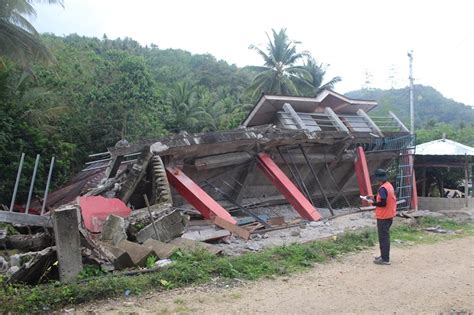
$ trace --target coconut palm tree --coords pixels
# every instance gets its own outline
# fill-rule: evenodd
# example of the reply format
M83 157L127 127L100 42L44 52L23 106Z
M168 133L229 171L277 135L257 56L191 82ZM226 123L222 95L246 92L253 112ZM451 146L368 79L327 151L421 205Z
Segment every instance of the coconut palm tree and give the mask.
M171 111L171 124L169 127L171 131L176 132L184 131L191 132L196 131L196 127L199 123L199 119L201 111L197 103L196 90L190 86L189 82L185 81L177 83L173 89L168 93L167 102Z
M37 58L47 62L52 62L54 59L46 46L42 43L36 30L28 20L28 17L36 17L36 12L33 6L33 2L41 2L41 0L2 0L0 3L0 62L4 57L17 63L26 68L32 60ZM51 4L56 3L62 4L64 0L45 0Z
M298 65L298 62L303 60L309 53L304 51L298 53L296 47L299 42L290 40L286 33L286 28L279 31L272 29L272 38L267 34L268 41L265 51L251 44L248 48L254 50L264 59L264 66L249 66L245 68L257 73L253 80L253 82L249 89L252 93L253 98L257 97L260 93L268 93L280 95L299 95L300 91L299 86L308 86L308 82L304 78L309 75L303 65Z
M322 64L318 64L312 56L308 56L305 61L304 68L309 76L307 75L301 76L301 79L306 81L306 84L301 88L304 90L308 90L307 86L310 86L310 91L303 93L308 96L316 97L322 90L327 89L333 89L335 84L341 81L341 77L337 76L324 83L323 82L325 74L327 69L327 65Z

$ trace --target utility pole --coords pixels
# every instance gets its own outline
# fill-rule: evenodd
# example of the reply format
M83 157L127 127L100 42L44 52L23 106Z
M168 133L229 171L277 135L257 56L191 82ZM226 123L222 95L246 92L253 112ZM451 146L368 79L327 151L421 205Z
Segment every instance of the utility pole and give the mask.
M409 71L410 91L410 132L412 135L415 134L414 123L414 106L413 85L413 65L412 67L413 59L413 50L412 50L408 52L409 62Z

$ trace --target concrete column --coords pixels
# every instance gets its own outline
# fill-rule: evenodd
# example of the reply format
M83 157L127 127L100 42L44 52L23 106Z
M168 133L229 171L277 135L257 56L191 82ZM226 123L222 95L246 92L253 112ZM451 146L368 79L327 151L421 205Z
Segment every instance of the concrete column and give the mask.
M59 266L59 274L61 282L72 282L82 269L82 263L80 241L80 236L78 226L78 217L76 207L54 210L52 218L56 244L56 248Z

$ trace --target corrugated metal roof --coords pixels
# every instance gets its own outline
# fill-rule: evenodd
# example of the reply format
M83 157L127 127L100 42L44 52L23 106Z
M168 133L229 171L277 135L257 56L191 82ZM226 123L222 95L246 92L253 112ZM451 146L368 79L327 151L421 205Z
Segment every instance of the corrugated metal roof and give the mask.
M435 155L450 156L448 155L457 156L463 156L467 154L469 156L474 156L474 148L462 144L448 139L440 139L418 145L416 147L416 155Z

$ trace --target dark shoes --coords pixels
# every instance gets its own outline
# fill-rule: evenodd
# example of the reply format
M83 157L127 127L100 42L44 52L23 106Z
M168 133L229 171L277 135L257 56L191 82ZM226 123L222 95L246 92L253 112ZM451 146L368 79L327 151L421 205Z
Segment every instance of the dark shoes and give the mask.
M374 264L383 265L389 265L391 264L390 261L383 260L382 257L378 256L379 257L375 257L374 262L373 260Z

